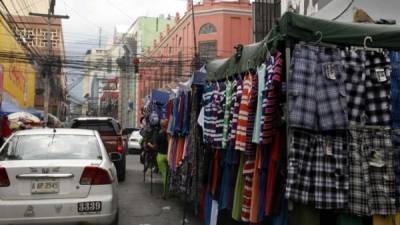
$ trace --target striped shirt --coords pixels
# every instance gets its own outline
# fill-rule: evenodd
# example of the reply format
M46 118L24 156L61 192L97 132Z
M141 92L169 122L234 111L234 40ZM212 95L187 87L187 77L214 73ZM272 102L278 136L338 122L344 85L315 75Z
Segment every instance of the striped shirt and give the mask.
M243 91L239 109L238 121L237 123L236 140L235 149L241 151L245 151L246 149L248 120L250 109L249 104L251 99L252 79L252 75L248 74L247 74L243 82Z
M244 165L243 175L245 178L245 182L243 196L243 204L241 217L243 221L248 222L250 219L250 214L252 202L253 201L252 197L253 177L255 170L255 158L256 144L254 144L252 140L253 138L253 132L255 120L256 110L256 105L258 97L257 92L258 94L258 77L255 75L251 76L252 87L250 90L249 95L248 116L247 120L246 137L245 155L246 157Z
M214 88L214 94L212 104L212 110L213 118L215 118L215 120L213 121L215 129L215 133L213 135L213 149L221 149L222 147L223 132L224 120L224 116L225 94L225 84L221 84L217 83Z
M204 89L204 90L202 98L202 103L204 110L204 120L203 137L204 143L212 143L213 141L212 137L215 132L213 120L214 122L216 118L212 118L212 101L214 90L213 86L211 85L206 85Z
M246 156L245 157L245 162L243 171L243 175L245 180L243 194L243 203L241 217L242 221L247 222L249 222L250 218L251 205L252 201L252 194L253 178L255 167L255 155L248 155Z
M235 146L236 139L236 134L238 119L240 104L242 96L243 85L243 81L240 79L236 81L236 91L233 93L232 100L231 116L232 120L230 124L230 141L232 144L232 146Z
M266 87L264 91L262 125L260 136L260 143L265 144L269 144L273 141L273 136L277 131L277 127L279 126L280 118L282 114L279 108L280 104L279 100L279 96L281 92L282 78L282 71L283 61L281 52L276 52L270 59L267 68L267 73L268 75L267 80Z
M258 76L254 74L251 78L252 83L252 87L250 90L249 96L248 115L247 121L246 136L246 146L245 150L246 154L255 154L256 145L253 141L253 134L255 122L256 112L257 108L258 94Z

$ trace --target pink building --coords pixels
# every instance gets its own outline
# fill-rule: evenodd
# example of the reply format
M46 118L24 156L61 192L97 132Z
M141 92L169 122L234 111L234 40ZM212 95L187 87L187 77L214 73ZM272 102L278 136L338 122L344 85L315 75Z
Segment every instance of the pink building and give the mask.
M252 14L250 0L203 0L201 3L193 5L195 18L195 31L193 30L192 9L191 0L188 0L186 12L182 18L176 13L175 26L172 27L168 26L166 32L160 34L159 40L154 40L153 46L147 50L147 54L142 57L140 65L139 92L138 100L140 101L139 108L142 108L142 98L150 94L152 89L162 88L169 83L178 79L187 79L190 71L194 55L194 31L196 34L196 40L199 54L202 62L204 62L218 58L223 58L231 56L235 51L234 47L239 44L245 45L252 43Z

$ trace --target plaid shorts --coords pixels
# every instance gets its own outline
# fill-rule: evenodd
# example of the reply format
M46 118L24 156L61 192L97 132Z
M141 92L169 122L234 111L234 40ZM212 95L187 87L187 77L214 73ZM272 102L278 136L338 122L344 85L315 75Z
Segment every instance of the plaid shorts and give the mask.
M390 58L392 70L391 77L391 92L392 112L392 127L395 128L400 128L400 52L390 52Z
M390 131L362 130L352 129L350 132L350 165L349 169L350 173L349 208L350 212L359 215L390 215L396 213L395 188L394 157L391 139Z
M347 104L349 122L352 124L361 124L387 126L391 125L391 116L390 93L391 88L390 75L391 68L390 64L390 60L387 53L367 52L363 50L341 50L342 61L347 75L346 82Z
M396 205L400 210L400 133L397 129L397 131L392 132L392 142L394 150L394 158L395 158L394 162L395 162L394 166L395 170L394 168L396 179Z
M349 186L348 181L348 164L347 139L347 132L319 135L300 130L293 130L293 131L293 137L289 153L288 176L286 190L286 197L290 200L306 204L312 204L319 209L343 209L347 207Z
M341 63L340 52L338 49L327 48L302 44L295 45L291 64L292 72L288 88L290 94L289 109L289 121L292 127L314 130L325 130L346 129L348 124L347 114L347 110L344 69Z

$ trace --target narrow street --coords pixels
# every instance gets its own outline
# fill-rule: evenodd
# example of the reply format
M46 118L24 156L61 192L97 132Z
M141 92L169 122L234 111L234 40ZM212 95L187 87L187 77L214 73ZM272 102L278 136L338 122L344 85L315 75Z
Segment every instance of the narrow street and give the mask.
M146 183L143 182L142 164L140 164L138 155L127 155L127 172L126 181L120 184L119 189L120 225L177 225L182 224L183 212L184 203L176 198L164 200L161 198L162 188L162 183L158 174L154 174L153 194L150 193L150 172L146 177ZM200 225L201 223L198 218L190 217L187 218L190 225Z

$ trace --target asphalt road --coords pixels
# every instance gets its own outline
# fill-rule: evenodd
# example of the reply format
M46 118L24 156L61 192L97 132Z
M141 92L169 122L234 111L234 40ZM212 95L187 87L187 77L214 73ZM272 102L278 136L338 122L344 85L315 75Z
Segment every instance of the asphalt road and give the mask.
M119 187L120 225L178 225L182 224L184 202L176 198L172 198L165 200L161 198L162 190L162 182L159 175L155 173L153 180L153 194L150 193L150 173L147 174L146 178L146 182L143 182L143 167L139 160L139 156L135 155L129 155L127 158L127 168L126 181L119 184ZM186 225L198 225L202 224L199 219L188 215Z

